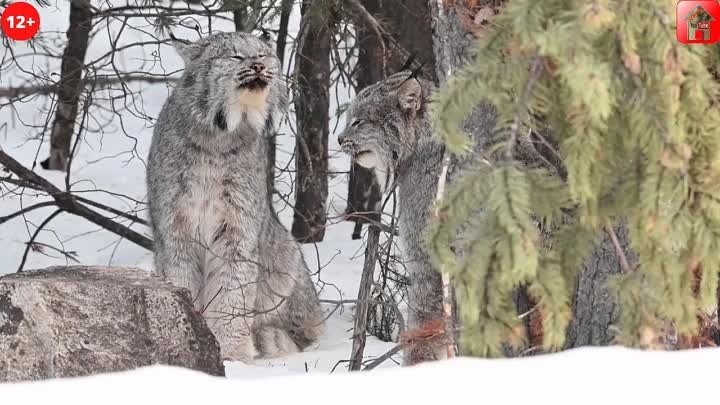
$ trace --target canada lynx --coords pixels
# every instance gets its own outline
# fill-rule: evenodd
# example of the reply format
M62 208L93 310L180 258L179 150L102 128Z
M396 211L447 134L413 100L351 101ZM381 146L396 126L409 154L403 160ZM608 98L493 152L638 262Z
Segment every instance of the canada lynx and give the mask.
M257 355L271 357L303 349L316 340L321 331L322 317L318 299L300 248L277 218L268 201L267 164L268 139L286 110L286 88L280 73L280 63L268 43L249 34L218 33L191 44L177 42L176 47L186 63L185 73L163 107L155 126L147 169L148 199L155 240L155 270L174 283L191 291L197 309L203 312L211 329L219 341L224 358L249 362Z
M409 72L400 72L360 91L347 110L347 126L338 139L343 151L351 155L357 163L365 167L373 168L384 191L389 191L394 185L398 184L400 213L399 220L401 245L410 280L408 303L410 312L408 322L410 328L417 328L429 321L442 319L442 287L440 274L433 269L427 255L421 248L422 234L430 219L440 171L443 147L432 139L428 103L434 88L433 83L415 77ZM429 345L415 345L405 357L405 363L413 364L421 360L445 357L445 349Z

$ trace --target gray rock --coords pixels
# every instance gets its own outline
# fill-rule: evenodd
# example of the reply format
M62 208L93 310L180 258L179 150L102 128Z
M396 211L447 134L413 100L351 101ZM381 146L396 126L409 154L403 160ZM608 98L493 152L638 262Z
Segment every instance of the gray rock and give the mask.
M0 277L0 382L79 376L130 369L153 364L175 365L202 371L215 375L225 375L218 343L201 315L194 310L187 290L175 287L146 271L126 268L73 266L75 267L55 267Z

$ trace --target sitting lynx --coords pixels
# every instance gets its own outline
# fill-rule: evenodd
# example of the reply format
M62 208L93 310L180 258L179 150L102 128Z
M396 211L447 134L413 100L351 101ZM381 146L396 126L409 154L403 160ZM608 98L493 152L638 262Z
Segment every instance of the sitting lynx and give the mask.
M192 44L176 44L186 64L185 74L163 107L155 126L148 163L147 180L150 213L155 239L155 270L174 283L191 291L197 309L203 312L211 329L219 341L224 358L249 362L257 355L269 357L301 350L316 340L320 333L322 318L318 299L299 246L279 221L268 201L267 139L286 110L285 85L279 71L280 63L267 42L248 34L219 33Z
M409 72L400 72L359 92L347 111L347 126L338 139L343 151L351 155L357 163L365 167L373 168L384 191L388 191L397 183L399 190L400 216L399 220L401 247L410 279L408 303L410 312L408 323L410 328L416 328L429 321L442 319L441 276L432 267L427 255L421 248L422 233L430 219L442 161L443 147L432 139L430 116L427 106L435 86L430 82L416 78ZM405 356L405 362L411 365L423 360L446 357L445 349L428 345L414 345Z

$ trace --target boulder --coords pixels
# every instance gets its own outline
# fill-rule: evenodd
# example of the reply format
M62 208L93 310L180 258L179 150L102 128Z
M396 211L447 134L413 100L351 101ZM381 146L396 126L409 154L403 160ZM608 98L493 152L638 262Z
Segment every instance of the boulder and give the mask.
M126 370L148 365L159 364L180 366L222 376L224 372L219 345L200 314L193 309L189 291L175 287L149 272L131 268L73 266L69 267L56 267L7 275L0 278L0 382L6 382L89 375L99 373Z

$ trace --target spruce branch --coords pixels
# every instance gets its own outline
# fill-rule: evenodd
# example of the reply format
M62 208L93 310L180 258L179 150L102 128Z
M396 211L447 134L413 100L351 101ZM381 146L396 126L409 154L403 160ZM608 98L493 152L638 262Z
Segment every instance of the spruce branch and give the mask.
M544 347L561 347L569 314L572 289L581 268L616 273L613 263L599 265L587 260L601 254L607 242L616 257L623 275L610 277L621 309L617 325L618 340L629 345L649 345L648 335L661 338L663 325L671 325L677 335L697 333L699 315L714 299L720 279L720 83L715 68L718 52L710 47L678 47L670 19L654 17L671 15L675 4L666 3L667 11L649 0L605 2L589 5L561 2L513 1L485 26L470 61L449 80L432 107L433 127L451 153L465 153L472 141L464 132L469 113L479 105L493 105L496 131L481 128L477 134L494 167L482 176L469 169L457 180L474 197L453 189L443 201L441 216L429 228L427 247L434 265L450 270L457 287L460 313L464 326L462 340L469 352L485 355L496 353L512 323L505 311L512 286L524 280L543 315ZM525 123L545 154L529 161L520 147ZM621 236L608 218L623 218L626 230ZM538 222L551 224L547 235L531 230ZM546 181L550 164L556 168L558 180ZM598 231L609 235L596 246ZM440 18L448 9L436 4ZM458 243L457 231L467 230Z
M521 96L518 98L516 112L513 124L512 123L510 136L507 146L506 144L505 156L507 160L513 160L513 152L517 143L518 135L520 131L520 127L528 114L527 105L532 94L533 87L541 72L544 65L540 56L536 55L532 58L529 77L523 92Z

